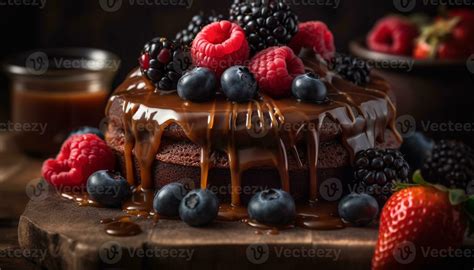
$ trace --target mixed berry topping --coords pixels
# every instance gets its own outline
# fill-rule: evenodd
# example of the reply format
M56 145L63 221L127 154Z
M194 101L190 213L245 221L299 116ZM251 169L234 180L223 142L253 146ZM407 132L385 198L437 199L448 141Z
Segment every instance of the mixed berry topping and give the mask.
M327 90L326 86L322 80L318 76L313 73L305 73L307 74L297 76L293 81L292 86L292 90L293 96L295 96L298 100L308 102L312 102L320 104L327 101Z
M254 1L242 0L235 0L230 10L230 20L239 24L244 30L246 34L252 54L269 47L280 45L287 45L298 30L298 18L284 1L276 0L258 0Z
M120 207L124 201L125 201L132 195L132 191L130 186L125 178L120 175L119 173L107 170L101 170L94 173L88 178L87 185L87 191L90 197L101 205L107 207Z
M188 192L187 188L181 183L175 182L166 185L161 188L156 194L154 198L153 205L154 210L161 216L170 217L175 217L179 216L179 207L183 198Z
M304 22L299 24L297 34L293 38L288 46L292 48L296 55L300 55L299 54L302 48L305 48L311 50L316 54L320 56L328 62L334 55L335 51L334 38L332 32L330 31L325 23L318 21L310 21L308 22Z
M248 204L248 213L250 218L259 222L260 223L268 225L284 225L288 224L294 220L296 216L296 208L294 200L290 194L280 189L269 189L256 193L251 199Z
M430 155L429 155L421 169L421 173L424 179L429 182L441 184L449 188L457 188L465 190L468 192L469 185L474 179L474 150L470 147L463 143L455 141L447 141L443 140L436 143Z
M196 67L183 75L178 82L177 87L177 93L183 100L187 100L195 102L203 102L211 99L216 94L217 80L215 74L209 69L202 67Z
M284 46L282 47L270 47L256 54L251 60L249 66L250 71L254 74L258 82L260 89L260 91L273 97L285 97L291 95L291 86L294 80L297 76L305 73L304 65L301 59L295 55L291 48Z
M339 215L345 222L350 223L355 226L365 226L369 224L376 219L379 211L379 206L375 198L367 194L363 193L351 193L343 198L339 203L338 207L338 211Z
M157 37L146 43L141 53L139 60L140 67L142 74L150 80L155 86L157 88L161 90L175 90L177 83L183 72L188 69L192 62L189 55L183 47L175 43L175 42L162 37Z
M337 55L331 60L330 67L333 70L343 77L343 78L352 82L358 85L363 85L370 82L370 67L367 62L361 59L353 57L346 55Z
M201 31L203 27L213 22L216 22L224 19L224 16L220 14L216 16L210 15L212 16L205 16L202 12L200 14L193 16L187 27L176 34L175 40L180 43L187 46L191 46L191 44L197 34Z
M258 89L258 85L256 80L254 76L247 67L243 66L234 66L229 68L222 74L221 79L221 83L222 91L228 100L236 102L247 102L251 100L256 96Z
M410 169L408 164L398 150L390 149L375 149L371 148L357 153L355 158L354 177L357 183L369 194L376 198L380 205L383 205L391 194L395 183L397 182L408 183L408 178Z
M219 202L217 197L214 193L207 189L195 189L197 190L190 191L182 200L180 204L179 211L179 215L182 221L191 226L195 227L199 227L207 225L214 221L217 217L219 208Z
M419 32L417 26L404 18L396 16L389 16L378 21L367 37L367 46L372 50L385 53L401 55L410 55L412 51L414 42L417 37Z
M424 162L430 154L434 146L433 140L427 137L421 132L415 132L414 134L404 139L403 143L400 148L400 150L403 154L405 159L409 164L413 172L421 168Z
M115 165L115 157L111 150L104 141L94 134L84 134L80 135L74 135L70 137L64 142L60 151L55 159L49 159L44 162L42 168L42 175L45 180L57 188L70 187L76 186L81 187L85 185L90 175L99 170L113 170Z
M224 70L234 65L243 65L249 56L249 47L244 32L240 26L229 21L223 20L223 21L212 23L204 27L198 34L192 44L192 50L191 50L193 61L196 66L206 67L215 72L217 76L220 76Z

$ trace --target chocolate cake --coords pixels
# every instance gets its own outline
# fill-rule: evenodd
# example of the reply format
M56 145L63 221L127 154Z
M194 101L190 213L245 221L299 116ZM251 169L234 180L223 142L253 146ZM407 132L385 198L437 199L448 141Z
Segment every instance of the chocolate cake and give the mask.
M351 162L356 152L372 147L385 148L396 148L400 146L401 138L395 127L396 111L389 85L380 77L372 75L370 82L362 86L358 86L329 71L324 63L314 56L303 57L305 68L320 76L328 88L328 103L319 104L300 102L293 98L273 99L264 95L251 102L237 103L227 101L223 95L218 94L214 100L201 103L188 102L179 98L175 91L164 92L156 89L141 73L139 69L132 71L111 97L106 112L109 122L105 140L118 156L121 170L131 185L138 186L145 190L154 190L170 182L186 180L197 187L215 188L221 199L236 205L245 205L252 194L262 188L278 187L290 192L297 201L320 199L319 184L326 179L336 177L349 185L352 178Z

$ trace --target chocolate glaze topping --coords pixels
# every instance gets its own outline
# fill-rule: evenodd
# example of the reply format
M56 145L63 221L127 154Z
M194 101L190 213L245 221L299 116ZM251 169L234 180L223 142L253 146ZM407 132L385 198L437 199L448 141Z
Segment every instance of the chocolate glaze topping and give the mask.
M159 149L163 133L168 126L176 124L181 127L187 138L201 148L201 188L206 188L211 152L216 150L224 152L228 155L232 189L231 202L234 207L240 206L241 173L250 168L271 166L278 169L282 189L289 191L288 156L292 155L302 164L296 145L302 140L306 143L310 174L310 199L317 200L317 169L319 137L324 119L329 118L338 125L341 131L342 142L352 156L360 150L374 147L376 141L383 142L386 129L392 130L399 142L401 138L395 127L396 109L389 95L390 86L381 78L373 75L370 83L361 88L328 71L325 65L316 59L312 57L304 59L306 67L321 77L328 89L328 102L324 104L304 103L293 98L275 99L265 96L248 103L231 103L219 94L214 100L203 103L194 103L181 100L175 92L165 93L155 90L154 86L141 76L139 69L134 70L112 96L109 105L118 97L122 100L123 116L119 120L123 126L125 137L125 147L124 151L126 172L126 176L130 184L136 186L140 183L139 190L148 191L153 190L152 164ZM132 153L138 160L141 179L134 179ZM113 117L107 108L107 117ZM310 222L302 218L301 223Z

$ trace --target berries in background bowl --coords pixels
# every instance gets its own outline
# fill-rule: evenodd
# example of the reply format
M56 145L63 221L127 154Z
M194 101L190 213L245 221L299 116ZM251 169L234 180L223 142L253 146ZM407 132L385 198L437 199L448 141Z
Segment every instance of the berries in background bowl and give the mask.
M267 189L269 190L262 191L254 195L249 202L248 207L248 213L250 218L259 222L260 223L268 225L284 225L288 224L294 220L296 216L295 202L290 194L282 190L276 189Z
M426 137L423 133L419 132L415 132L415 133L407 138L405 138L401 147L400 150L403 154L406 161L410 164L410 168L414 171L422 168L423 163L430 154L434 146L434 141Z
M368 48L374 51L391 54L400 55L411 55L412 53L414 43L419 34L418 27L403 17L395 16L389 16L379 20L367 36L367 44Z
M245 37L245 33L240 26L229 21L223 20L223 21L212 23L204 27L198 34L193 41L191 50L193 62L196 66L205 67L215 72L217 76L221 75L223 71L229 67L236 65L243 65L249 56L249 50L248 43Z
M296 15L284 1L271 0L269 1L259 1L237 0L232 5L230 11L230 20L239 24L245 31L250 48L253 54L266 48L278 45L285 45L289 43L292 38L298 31L298 19Z
M210 70L206 68L200 67L196 67L183 75L178 82L177 87L177 92L180 97L185 100L196 102L201 102L210 100L215 94L217 85L216 75Z
M357 152L355 159L354 175L357 185L358 183L364 189L366 193L375 197L380 206L384 205L387 199L391 196L393 187L396 182L407 183L410 169L402 154L398 150L390 149L376 149L372 148Z
M221 84L222 90L224 94L230 101L241 102L246 102L252 100L256 96L258 88L257 82L254 76L247 67L241 66L234 66L229 68L222 74L221 79Z
M217 196L209 190L195 189L197 190L190 191L182 200L179 209L179 215L182 221L191 226L195 227L199 227L203 226L208 225L217 218L219 207L219 202Z
M367 62L361 59L346 55L336 55L331 61L329 65L330 69L334 71L340 75L345 79L350 81L357 85L363 85L370 82L370 67Z
M158 214L168 217L175 217L179 216L179 208L182 200L187 193L188 192L185 187L182 183L178 183L174 182L176 183L171 183L164 186L156 193L153 203L153 207Z
M328 62L334 56L335 50L334 38L332 32L330 31L325 23L318 21L310 21L308 22L300 23L298 27L298 32L292 39L289 45L290 49L291 47L297 56L299 54L302 48L306 48L312 50L315 54L319 55Z
M251 60L249 66L250 71L254 74L259 86L260 91L272 97L279 98L289 96L291 92L291 86L293 81L297 76L305 73L304 65L301 59L295 55L291 48L285 46L281 47L274 47L268 48L256 54Z
M94 134L84 134L82 135L74 135L70 137L64 142L60 151L55 159L49 159L44 162L42 168L42 175L45 180L57 188L77 186L81 187L85 185L90 175L99 170L113 170L115 166L115 157L112 151L103 140Z
M175 90L178 81L183 73L191 66L192 62L188 52L176 43L163 37L157 37L146 43L141 53L139 60L140 67L142 74L152 82L155 86L157 88L161 90Z
M379 207L377 202L375 198L367 194L363 193L351 193L343 198L339 203L338 208L338 212L343 221L351 224L357 226L365 226L369 224L376 219L379 211Z
M205 26L213 22L217 22L224 19L224 16L220 14L216 16L210 15L212 16L206 16L201 12L200 14L193 16L187 27L176 34L175 40L182 44L186 46L190 46L195 37L201 30Z
M469 190L469 186L474 180L474 150L470 147L462 142L442 140L436 143L431 153L425 161L421 169L421 174L426 181L433 183L441 184L449 188L457 188L465 190L468 194L473 190Z
M292 84L292 92L295 97L299 100L307 102L313 102L319 104L323 103L327 101L327 90L326 86L323 81L322 81L313 73L306 73L295 78Z
M88 179L86 187L87 187L87 191L90 197L101 205L107 207L113 208L121 206L123 202L127 200L132 194L131 188L126 179L122 177L119 173L107 170L100 170L91 175Z
M105 137L102 131L97 128L88 126L85 126L73 131L72 131L69 137L74 135L93 134L97 135L97 136L103 140L105 139Z

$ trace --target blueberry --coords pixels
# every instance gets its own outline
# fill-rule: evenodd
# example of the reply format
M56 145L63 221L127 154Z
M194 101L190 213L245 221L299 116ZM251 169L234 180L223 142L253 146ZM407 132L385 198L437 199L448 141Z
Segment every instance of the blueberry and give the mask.
M307 102L324 103L327 99L327 90L326 86L315 74L311 73L308 73L298 76L293 80L292 87L292 92L295 97L299 100Z
M108 207L120 207L123 202L130 197L132 193L131 188L126 179L121 176L118 173L106 170L100 170L91 175L88 179L87 184L87 191L92 199L102 205Z
M232 66L223 73L221 77L221 84L222 90L225 95L230 101L241 102L245 102L249 101L254 98L257 93L258 87L257 81L254 76L247 67L241 66Z
M198 227L207 225L211 223L217 216L219 207L219 203L217 198L215 194L208 190L198 189L191 191L185 196L181 202L179 209L179 215L181 219L186 223L191 226Z
M203 102L209 100L214 96L216 88L217 82L215 74L210 70L206 68L201 67L197 67L185 73L179 80L177 86L177 93L182 99L191 101L196 102Z
M69 136L76 135L88 134L91 133L96 135L102 139L104 140L105 139L104 135L101 130L98 129L98 128L87 126L85 126L71 132Z
M415 132L415 133L407 138L405 138L400 150L404 155L405 158L413 170L416 170L421 168L425 159L429 156L434 146L434 141L426 137L423 133L419 132Z
M339 203L338 208L339 215L344 221L352 224L356 226L363 226L367 225L373 221L377 216L379 211L379 207L377 202L375 198L367 194L363 193L351 193L343 198Z
M290 194L282 190L276 189L269 189L264 191L263 191L256 194L252 197L248 205L248 213L250 218L267 225L284 225L289 223L295 218L296 214L295 202L294 201Z
M171 183L166 185L160 189L154 197L153 206L157 213L164 216L169 217L175 217L179 215L179 207L181 202L183 198L187 192L184 185L180 183Z

